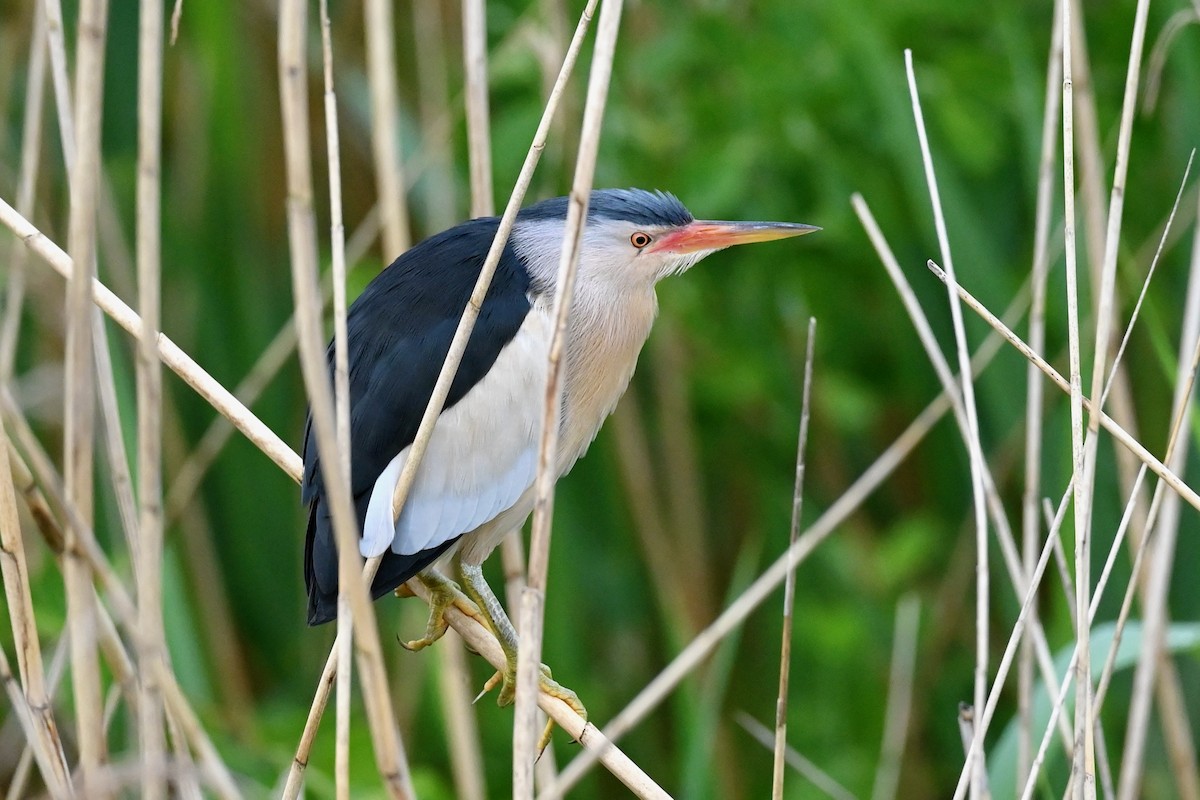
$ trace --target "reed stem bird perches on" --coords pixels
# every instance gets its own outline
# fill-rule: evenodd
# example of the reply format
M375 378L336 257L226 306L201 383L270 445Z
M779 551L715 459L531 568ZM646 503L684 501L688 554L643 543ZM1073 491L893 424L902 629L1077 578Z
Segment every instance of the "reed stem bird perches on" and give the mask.
M383 556L370 590L377 599L416 577L431 589L431 615L425 636L406 645L415 650L437 641L447 627L442 614L452 603L478 619L496 635L507 656L499 703L512 702L518 635L482 575L480 565L505 535L521 526L533 510L536 463L553 320L552 309L568 205L566 197L536 203L519 214L400 518L392 519L392 496L435 382L500 222L496 217L470 220L417 244L376 277L347 311L351 418L351 487L362 532L360 551L365 558ZM706 256L732 245L798 236L819 229L795 223L697 221L673 195L630 189L593 191L580 247L575 294L568 323L556 477L564 475L585 451L627 387L657 312L656 285L662 278L684 272ZM302 500L310 506L304 562L310 626L336 618L338 579L336 547L311 420L305 437ZM575 695L552 681L543 668L543 688L584 712ZM447 558L462 590L433 568Z

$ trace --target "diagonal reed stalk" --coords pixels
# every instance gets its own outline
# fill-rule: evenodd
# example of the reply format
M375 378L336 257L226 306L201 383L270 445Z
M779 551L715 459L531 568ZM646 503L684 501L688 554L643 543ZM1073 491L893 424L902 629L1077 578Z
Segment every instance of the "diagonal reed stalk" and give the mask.
M57 475L49 455L42 447L8 390L0 390L0 403L4 424L11 431L15 445L29 462L28 467L54 514L45 513L40 518L44 526L55 527L48 537L50 541L64 542L63 569L68 558L73 557L82 562L91 573L103 598L111 607L126 636L137 647L140 635L135 604L77 509L67 500L61 477ZM201 760L201 765L220 798L234 798L239 794L228 771L178 686L174 673L158 660L153 666L168 711L176 717L190 744ZM133 674L127 665L132 663L110 631L112 627L105 604L98 605L98 633L110 659L110 667L117 677ZM131 691L126 694L131 704L136 704L137 694Z
M535 498L526 585L521 594L519 625L522 640L517 659L513 747L513 795L518 800L534 798L533 765L537 755L537 684L540 674L546 586L554 502L554 490L560 468L558 449L567 323L574 297L574 289L583 230L587 215L622 9L624 0L604 0L601 8L582 124L580 144L568 207L553 304L554 326L550 346L535 485Z
M1082 408L1099 416L1100 425L1126 449L1142 462L1174 491L1195 508L1200 511L1200 495L1150 452L1138 441L1106 414L1095 407L1091 399L1081 398ZM956 289L963 301L990 326L1004 337L1007 342L1029 360L1061 390L1065 393L1070 394L1070 383L1039 354L1034 352L1024 341L964 288L959 284ZM945 280L945 275L937 264L931 261L927 265L939 280Z
M917 299L916 294L906 277L865 201L858 195L853 195L852 204L890 278L898 291L924 349L947 395L951 400L955 420L963 437L969 436L968 423L951 367L939 348L932 328ZM1028 571L1022 569L1017 555L1015 541L1002 508L988 464L982 463L981 475L994 520L997 540L1005 557L1005 563L1017 601L1021 602L1029 588ZM1036 659L1044 681L1048 687L1056 687L1058 682L1047 638L1039 622L1034 617L1030 625ZM1062 731L1065 745L1070 749L1071 733L1065 722Z
M900 435L782 555L732 602L712 623L694 637L651 682L647 684L604 729L605 738L614 742L634 728L676 687L709 656L721 641L746 620L785 579L790 560L797 566L856 511L894 472L953 405L943 390ZM563 769L557 782L539 793L538 800L554 800L563 796L597 763L597 753L586 752L580 754ZM972 372L977 375L995 356L1002 339L993 334L978 349L972 361ZM1018 301L1005 315L1015 317L1022 304Z
M9 442L6 427L0 420L0 568L13 635L21 684L20 688L12 687L22 696L13 702L22 722L31 729L28 737L48 791L55 799L75 796L72 781L47 690L22 538L9 455ZM21 712L25 707L29 710L27 717Z

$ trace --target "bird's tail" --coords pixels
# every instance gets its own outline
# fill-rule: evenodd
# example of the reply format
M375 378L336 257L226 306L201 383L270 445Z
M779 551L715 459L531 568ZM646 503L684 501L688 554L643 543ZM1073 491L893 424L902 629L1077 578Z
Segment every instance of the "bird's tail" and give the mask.
M318 495L311 503L305 545L305 581L308 598L308 625L315 626L331 621L337 617L338 575L338 555L329 511ZM410 555L402 555L386 550L371 586L371 599L377 599L391 592L441 557L457 541L457 537L431 549ZM360 523L365 516L369 492L356 499L357 512Z
M308 596L308 625L314 626L333 620L337 614L337 554L328 512L318 496L311 502L305 545L305 583Z

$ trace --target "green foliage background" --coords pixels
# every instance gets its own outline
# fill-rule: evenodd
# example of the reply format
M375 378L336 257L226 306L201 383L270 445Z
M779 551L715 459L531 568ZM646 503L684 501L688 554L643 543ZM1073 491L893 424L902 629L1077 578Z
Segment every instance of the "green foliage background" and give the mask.
M816 374L804 519L810 521L831 504L939 391L934 373L848 202L855 190L869 201L947 349L952 341L944 289L922 266L938 252L903 73L903 48L912 47L960 280L994 310L1004 309L1028 276L1051 10L1050 2L711 0L657 4L641 0L625 9L596 183L673 190L699 217L796 220L824 227L815 237L725 252L660 288L662 316L622 412L644 426L655 475L653 486L690 574L687 617L664 606L640 540L612 424L559 488L547 613L546 660L603 723L786 546L807 317L818 318ZM904 465L799 571L789 735L792 744L860 796L869 794L878 761L896 602L910 592L923 602L914 711L901 778L901 797L947 796L962 763L956 705L972 695L974 564L968 465L957 430L944 421ZM214 0L185 3L179 41L166 51L163 298L165 331L227 387L238 383L291 313L273 3ZM252 446L235 436L205 480L200 497L168 532L167 621L176 671L250 795L268 794L288 767L333 631L304 627L302 569L303 515L296 487ZM624 744L626 751L668 789L688 798L757 798L769 792L771 756L732 721L740 709L765 722L773 718L780 626L778 594ZM1119 281L1127 317L1192 148L1200 139L1200 29L1184 28L1167 55L1158 105L1136 118ZM549 3L489 2L492 135L497 201L503 204L537 123L544 77L530 42L545 31ZM1156 452L1164 442L1196 198L1194 178L1128 353L1143 441ZM105 86L104 158L122 238L132 240L135 155L136 3L112 4ZM360 4L332 3L348 227L352 230L374 203ZM61 281L35 264L15 387L53 451L60 439ZM453 797L432 650L416 656L389 646L390 671L422 797ZM1018 519L1025 361L1004 351L978 384L982 434L1013 519ZM1103 1L1084 8L1108 183L1135 4ZM31 2L0 6L0 195L15 196ZM460 219L467 207L458 7L444 2L454 168L421 170L409 195L417 236L435 233L430 191L451 186ZM396 4L404 160L423 165L411 7ZM183 384L168 376L168 480L215 414ZM537 197L559 194L568 185L587 65L581 63L566 114L534 184ZM306 402L294 359L254 407L268 425L299 447ZM36 224L65 243L66 183L54 122L48 122ZM1173 619L1200 620L1196 514L1186 510L1170 601ZM491 797L508 793L511 711L478 704ZM1071 467L1066 398L1048 391L1044 492L1057 499ZM61 580L44 546L31 541L34 598L47 642L62 629ZM1096 559L1107 551L1122 505L1107 439L1102 446ZM1065 363L1061 234L1051 277L1048 356ZM423 626L420 604L389 599L378 604L385 645ZM133 432L132 343L114 327L112 338L130 440ZM332 722L325 724L310 772L311 796L332 796ZM1018 605L996 571L992 641L998 658ZM1178 659L1193 728L1200 727L1200 668L1194 647ZM1043 611L1054 648L1072 641L1061 591L1045 590ZM1118 680L1104 720L1113 759L1120 753L1128 680ZM114 560L128 566L115 508L105 495L96 526ZM378 790L362 717L354 765L358 797ZM129 264L110 246L99 262L103 279L132 301ZM322 153L317 28L310 30L314 150ZM355 267L354 292L395 255L375 248ZM596 773L572 797L623 796L614 780ZM1172 786L1161 745L1150 749L1148 786ZM1185 1L1151 7L1151 41ZM692 500L671 505L670 486L688 477ZM792 773L788 797L820 796ZM994 737L1015 713L1011 693L999 710ZM1114 618L1120 595L1110 591L1100 618ZM984 327L968 319L972 341L982 341ZM559 762L575 749L559 738ZM581 3L564 11L568 31Z

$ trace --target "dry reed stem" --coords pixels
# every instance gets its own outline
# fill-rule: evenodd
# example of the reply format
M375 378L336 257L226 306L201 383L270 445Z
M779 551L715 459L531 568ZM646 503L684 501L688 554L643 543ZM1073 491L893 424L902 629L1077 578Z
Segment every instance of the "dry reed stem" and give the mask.
M489 216L494 213L488 92L488 70L486 40L486 13L485 0L462 0L463 55L466 85L465 100L471 194L471 217Z
M645 686L605 728L604 735L614 742L637 725L733 630L745 620L784 579L791 558L798 564L827 537L850 517L873 492L889 477L951 407L951 402L944 389L872 464L805 532L800 538L748 587L703 631L693 638L651 682ZM537 800L554 800L568 792L597 761L596 754L586 752L579 755L563 769L557 782L540 793ZM971 368L976 375L988 364L998 351L1002 339L994 333L978 348ZM1008 313L1015 317L1020 305L1015 304Z
M386 0L367 0L364 5L364 16L368 78L371 98L372 120L372 141L378 202L382 224L384 263L388 263L410 247L411 239L400 148L398 94L396 76L394 29L391 3Z
M982 762L983 752L983 739L990 724L1018 644L1022 636L1053 546L1053 541L1058 534L1062 512L1065 508L1065 499L1054 525L1048 536L1029 582L1022 606L998 665L995 679L985 705L981 708L973 708L971 723L972 734L966 749L966 755L954 796L955 800L961 800L967 790L968 780L974 773L973 764ZM1054 723L1052 719L1046 733L1047 740ZM1069 680L1065 680L1061 691L1065 693Z
M325 470L325 483L339 555L339 605L349 602L358 630L356 649L366 711L377 766L389 795L401 799L415 796L387 685L373 606L359 571L358 526L350 491L344 440L339 444L321 325L317 264L316 222L313 210L310 141L307 113L307 75L305 56L307 21L305 5L299 1L282 4L279 22L279 73L288 189L287 212L299 350L303 379L309 396L314 444L336 468ZM346 648L350 630L345 613L339 611L339 641Z
M1107 685L1107 679L1111 677L1116 654L1125 622L1130 611L1143 557L1150 537L1144 537L1138 545L1131 573L1131 579L1124 596L1109 651L1093 703L1092 716L1098 720ZM1066 679L1051 710L1050 720L1029 774L1022 797L1027 798L1032 795L1038 773L1045 756L1049 731L1065 703L1067 689L1080 653L1076 647L1067 666ZM1136 506L1138 491L1147 468L1143 463L1136 478L1125 509L1120 528L1111 548L1109 559L1110 566L1119 547L1126 525ZM1087 625L1092 623L1098 610L1108 575L1108 564L1097 586L1087 617ZM1177 408L1168 445L1167 461L1182 429L1183 415L1186 410L1186 404ZM1051 537L1056 536L1072 489L1068 486L1051 527ZM1148 519L1152 522L1162 496L1162 488L1165 484L1160 481L1150 506ZM1188 380L1189 393L1195 377L1196 368L1200 361L1200 339L1198 339Z
M57 120L64 160L68 174L74 169L75 120L71 107L65 37L61 0L44 0L46 13L47 29L46 33L50 58L52 80L57 116Z
M453 631L447 631L443 645L436 649L442 666L438 673L441 705L446 724L446 738L451 760L456 797L462 800L484 800L488 796L478 726L469 686L470 675L460 635Z
M1058 117L1061 111L1062 17L1063 0L1056 0L1047 69L1035 215L1029 336L1030 345L1037 353L1045 350L1045 318L1049 256L1049 240L1054 190L1053 176L1056 157L1056 136ZM1022 499L1022 565L1026 575L1031 573L1037 558L1039 536L1038 503L1041 491L1042 423L1044 396L1043 380L1035 365L1028 363L1026 373L1026 401L1024 467L1025 478ZM1021 782L1028 773L1032 757L1034 651L1028 635L1023 638L1018 665L1018 748L1016 782ZM1037 603L1029 610L1032 627L1039 627Z
M1097 437L1089 437L1090 446L1083 449L1082 432L1081 388L1079 378L1079 354L1074 242L1074 180L1073 163L1074 133L1070 114L1064 114L1064 163L1065 217L1068 234L1067 253L1069 340L1072 393L1072 444L1076 474L1075 515L1077 608L1084 609L1090 606L1091 508L1094 490ZM1099 286L1091 396L1096 397L1101 391L1113 320L1117 250L1119 240L1137 87L1149 0L1138 0L1125 90ZM1076 731L1077 743L1073 769L1079 798L1095 797L1093 733L1096 725L1092 717L1089 631L1081 613L1077 635L1081 652L1077 665ZM1070 53L1064 53L1064 104L1070 100L1072 90ZM1125 789L1128 770L1122 769L1122 796L1129 797ZM1093 414L1088 422L1089 430L1097 431L1098 420Z
M0 680L3 684L18 723L25 735L27 748L22 758L31 753L36 760L51 798L62 798L74 796L68 784L63 781L67 774L65 759L56 730L50 738L44 724L47 714L36 713L28 697L14 678L5 650L0 646ZM22 784L25 779L21 773L21 763L13 776L12 786L6 797L18 797L11 791Z
M21 141L21 156L15 206L26 217L32 216L40 162L47 55L45 4L36 2L32 18L31 45L26 86ZM3 321L0 325L0 381L8 382L12 376L25 292L27 251L17 242L13 242L7 264Z
M530 147L471 296L464 311L412 444L404 468L398 478L392 501L393 518L397 518L411 488L437 418L444 403L492 278L533 173L544 147L550 124L575 61L598 0L588 0L563 63L555 89L547 103ZM293 799L300 790L300 774L306 768L309 750L324 707L338 661L335 648L326 663L290 770L284 797ZM363 580L369 581L378 565L379 557L367 561L363 571ZM297 481L299 477L299 459L292 453L297 462Z
M566 222L556 280L553 308L554 328L550 343L538 459L526 584L522 591L520 611L521 644L517 657L513 747L513 791L515 800L534 797L533 765L537 754L538 721L536 699L541 660L545 598L554 503L554 490L560 469L558 442L564 377L562 367L567 324L573 300L582 235L588 209L623 4L623 0L604 0L601 8L588 83L576 165L568 203Z
M0 420L0 567L21 682L22 703L29 706L31 731L27 740L33 747L43 779L52 797L59 798L74 796L70 774L54 717L49 694L47 690L22 538L9 455L8 433ZM20 714L20 705L14 700L14 707Z
M451 227L457 219L456 190L452 176L451 138L440 131L442 119L450 108L447 66L449 59L446 53L446 27L440 3L418 3L412 3L414 42L414 61L418 91L418 113L420 128L421 149L430 167L433 177L425 185L426 207L429 226L436 231Z
M1137 87L1139 82L1142 50L1144 45L1149 4L1148 0L1138 0L1135 16L1118 137L1118 141L1104 245L1096 325L1096 341L1091 395L1096 397L1100 393L1111 336L1111 326L1115 316L1114 305L1117 254L1121 231L1133 120L1137 104ZM1094 482L1095 450L1091 449L1088 480ZM1095 431L1096 426L1093 420L1090 426Z
M470 183L470 217L494 216L489 110L486 11L484 0L462 0L462 55L465 78L464 97ZM455 633L441 650L443 670L441 674L442 700L447 719L447 745L451 756L455 782L460 797L481 799L487 795L483 765L482 747L472 694L469 690L470 672ZM427 138L426 147L435 147L442 161L449 167L449 136ZM440 10L431 2L419 16L434 17L426 22L441 28ZM438 91L445 95L446 81L443 58L437 58L437 66L440 70ZM434 181L449 186L452 180ZM431 116L425 124L433 125Z
M1200 510L1200 496L1177 475L1154 456L1141 444L1104 412L1096 410L1090 398L1082 398L1083 409L1099 415L1100 425L1170 487L1192 506ZM963 301L1026 358L1030 360L1064 392L1070 392L1070 384L1042 356L1036 353L1014 332L960 285L956 288ZM945 280L944 274L935 262L930 261L927 266L941 280Z
M1146 521L1148 534L1138 544L1131 570L1131 576L1116 623L1112 643L1095 694L1093 715L1098 717L1115 667L1116 650L1119 646L1132 604L1133 596L1143 577L1141 570L1142 564L1158 522L1158 515L1164 498L1163 485L1161 481L1155 487ZM1196 337L1191 363L1179 371L1179 381L1176 387L1172 427L1164 460L1173 460L1181 440L1180 434L1184 427L1189 409L1188 403L1194 384L1197 369L1200 365L1200 337ZM1163 657L1161 641L1141 648L1139 655L1150 653L1157 659ZM1152 635L1146 633L1149 616L1148 610L1143 612L1143 640ZM1136 673L1134 687L1148 693L1148 687L1139 686ZM1144 727L1148 723L1145 718L1136 723ZM1120 542L1114 542L1114 552ZM1139 473L1139 478L1144 474L1144 470Z
M785 752L787 764L827 795L835 800L856 800L856 796L816 765L792 747L788 746ZM743 710L735 713L736 720L748 734L769 750L773 745L773 735L771 730Z
M341 480L348 486L351 480L351 447L347 317L345 232L343 219L340 150L336 95L334 85L331 27L326 0L321 0L319 7L321 31L328 175L330 196L330 228L334 330L334 402L336 432L338 444L337 465ZM350 800L350 741L352 670L346 669L338 672L335 730L335 792L338 800ZM348 664L352 651L352 622L350 605L343 593L339 593L337 616L339 628L344 628L347 634L339 638L339 659ZM339 557L339 579L358 580L358 559Z
M340 649L335 641L335 646L331 651L322 672L296 752L291 763L281 796L285 800L293 800L299 796L303 786L303 777L308 765L308 761L319 723L324 711L331 689L336 677L337 665L340 658Z
M1158 534L1142 599L1143 643L1134 677L1127 730L1122 757L1118 799L1125 800L1136 795L1140 788L1145 745L1149 727L1150 706L1160 662L1167 658L1162 648L1168 613L1166 602L1173 568L1179 513L1177 503L1170 497L1158 526L1146 530ZM1186 716L1181 710L1170 712L1163 708L1163 725L1180 786L1181 794L1197 795L1196 759L1193 746L1190 755L1186 752L1192 739ZM1193 246L1191 275L1180 349L1179 374L1181 378L1175 389L1174 405L1180 415L1188 412L1192 386L1189 380L1185 388L1182 382L1185 347L1188 341L1196 341L1200 333L1200 301L1195 284L1200 283L1200 227ZM1169 451L1165 461L1181 470L1186 462L1187 448L1185 443L1178 454ZM1179 688L1176 682L1163 681L1163 687ZM1155 500L1160 496L1156 489Z
M157 337L159 358L221 414L227 418L254 444L295 481L299 482L303 471L299 456L247 408L163 333L159 333ZM40 258L66 278L71 272L74 264L71 257L0 197L0 220ZM93 302L135 338L141 336L142 324L140 316L98 280L92 279Z
M968 424L957 388L959 385L949 364L939 348L933 331L917 299L916 295L864 199L856 193L852 198L852 205L901 299L930 361L951 403L956 422L964 438L968 436ZM980 471L990 510L993 516L997 537L1016 599L1019 603L1026 593L1028 585L1027 573L1021 565L1012 531L1008 523L988 465L983 463ZM1043 679L1052 692L1058 684L1057 676L1047 639L1039 621L1033 618L1031 626L1034 650ZM1063 725L1064 744L1069 748L1071 739L1070 727Z
M595 753L609 771L639 798L670 798L662 789L593 725L584 721L573 709L560 699L545 693L539 693L539 705L546 714L589 753ZM445 615L449 624L462 638L466 645L484 658L497 669L503 668L506 658L495 636L472 618L465 615L456 607L450 607ZM418 581L409 585L416 595L428 602L428 589Z
M787 715L793 616L795 601L795 564L789 561L784 590L779 681L775 713L774 754L772 780L772 797L776 800L783 798L784 770L787 740ZM792 511L789 535L789 553L798 538L802 508L805 467L805 457L810 411L816 318L809 318L802 396L802 408L799 428Z
M162 503L162 379L156 337L160 324L162 86L164 13L161 0L140 0L138 91L137 259L139 310L143 323L136 364L138 426L138 496L140 507L137 529L138 544L135 576L138 606L140 689L138 720L142 773L141 796L154 800L166 797L165 744L162 701L150 662L166 659L163 622L162 591L163 514Z
M1063 27L1062 84L1063 216L1063 237L1067 260L1067 339L1070 403L1070 449L1072 453L1075 535L1075 608L1081 611L1090 606L1091 576L1091 481L1085 466L1083 391L1080 374L1079 312L1078 268L1075 250L1075 143L1072 77L1072 10L1068 1L1062 5ZM1075 743L1071 777L1076 786L1075 799L1088 800L1096 796L1096 775L1090 693L1091 685L1090 627L1085 614L1075 613L1075 638L1080 657L1075 662ZM1107 342L1097 342L1096 347L1102 349L1109 346ZM1091 172L1093 181L1101 180L1097 172Z
M956 282L946 226L913 68L912 50L905 49L906 73L928 191L932 205L939 247L949 280L947 290L958 357L963 407L967 424L964 431L970 466L976 540L976 659L974 672L973 705L980 708L985 698L988 670L989 567L988 562L987 510L985 505L982 474L985 468L973 385L969 367L969 354L960 302L949 286ZM977 764L972 787L972 797L981 798L987 795L986 780L981 759Z
M1172 661L1163 653L1160 658L1158 679L1153 682L1165 743L1175 768L1171 771L1181 795L1186 800L1200 799L1200 778L1197 774L1194 738L1186 715L1180 679ZM1138 316L1162 253L1170 235L1175 217L1181 203L1195 154L1194 149L1189 158L1176 198L1164 227L1126 331L1117 350L1116 361L1120 361L1131 335L1133 322ZM1181 340L1179 372L1185 367L1182 361L1187 343L1200 334L1192 330L1194 309L1192 303L1200 302L1191 293L1196 290L1190 285ZM1135 516L1131 544L1140 559L1147 528ZM1168 499L1168 504L1161 524L1170 528L1178 525L1178 507L1173 497ZM1141 577L1137 585L1144 606L1147 602L1146 594L1150 589L1147 576L1137 573ZM1179 462L1171 465L1176 471L1182 470L1186 457L1186 439L1175 458ZM1107 396L1119 374L1115 369L1109 376L1102 398ZM1116 554L1111 552L1102 581L1112 566ZM1139 470L1135 483L1140 485L1144 470ZM1124 526L1118 531L1118 540L1123 538ZM1154 519L1154 512L1149 512L1145 519ZM1127 509L1127 516L1133 516L1133 507Z
M1149 3L1145 0L1139 0L1136 13L1121 116L1115 166L1101 260L1097 269L1097 255L1092 252L1093 280L1098 288L1093 299L1096 310L1096 327L1091 396L1100 396L1106 360L1111 343L1114 317L1116 262L1124 204L1124 197L1132 132L1132 121L1136 106L1136 93ZM1085 441L1083 487L1089 510L1094 491L1097 438L1090 437ZM1096 431L1096 419L1089 419L1089 430ZM1088 201L1098 203L1094 191L1089 193ZM1099 148L1093 144L1088 150L1093 154L1098 153ZM1099 230L1093 230L1088 232L1094 241ZM1099 211L1094 211L1094 216L1099 219Z
M1061 521L1061 516L1065 509L1068 497L1070 497L1073 491L1074 480L1073 478L1062 499L1058 514L1055 518L1051 526L1051 531L1048 543L1057 547L1058 541L1058 532ZM1097 589L1096 595L1093 599L1091 609L1086 624L1090 625L1091 621L1094 617L1095 611L1098 606L1099 598L1102 592L1104 579L1106 580L1108 572L1108 566L1102 578L1101 584ZM1122 523L1128 520L1137 496L1138 487L1140 484L1141 477L1140 474L1138 478L1134 483L1134 487L1131 493L1131 498L1129 506L1127 506L1125 518ZM990 703L988 709L985 709L983 721L978 730L978 735L981 739L986 730L987 726L990 721L991 713L994 708ZM1119 548L1121 533L1125 528L1122 526L1109 557L1109 567L1111 565L1117 549ZM1002 662L1002 669L997 681L998 685L1003 683L1004 672L1007 667L1007 662L1008 654L1006 651L1005 662ZM1040 764L1044 754L1047 741L1044 738L1035 764ZM1115 375L1120 367L1120 352L1112 365L1111 375ZM1128 337L1129 331L1137 320L1136 308L1135 312L1131 319L1128 327L1126 331L1126 337ZM1047 728L1046 737L1048 738L1050 730L1053 726L1058 714L1054 714ZM1066 690L1065 684L1059 697L1064 699ZM1036 765L1030 778L1030 785L1032 785L1032 775L1036 773ZM1051 688L1053 685L1053 680L1048 680L1047 685ZM1149 273L1146 280L1147 285L1151 276ZM974 752L970 752L968 757L972 756ZM960 781L960 792L963 785ZM1115 641L1114 644L1114 650L1109 652L1115 652ZM1153 268L1149 272L1153 274ZM1014 581L1014 585L1020 582ZM1143 287L1143 294L1146 288ZM964 777L966 773L964 769ZM1051 691L1054 692L1053 687ZM1057 550L1055 552L1057 556Z
M896 797L910 718L917 653L920 616L920 600L916 594L910 593L902 597L896 608L891 668L889 674L889 685L880 762L876 772L871 800L889 800Z
M183 0L175 0L170 21L171 34L170 41L171 47L177 43L181 22Z
M71 535L59 533L67 548L63 552L63 563L72 556L82 561L106 596L116 617L136 648L139 636L136 606L96 541L94 534L73 505L67 501L61 481L50 458L34 435L8 390L0 386L0 407L4 424L13 426L14 439L29 460L29 468L41 487L54 510L63 520L62 527L71 529ZM201 757L201 765L210 776L210 783L220 789L218 796L229 799L240 796L230 774L178 686L174 673L162 661L152 662L157 673L154 677L161 688L168 713L175 715L193 747ZM122 676L132 672L125 664L132 663L116 638L106 632L111 628L103 604L97 606L100 642L111 655L110 666L119 682L127 681ZM135 704L137 695L131 692L129 698L131 705ZM46 524L58 524L54 519L45 519Z
M96 261L96 210L99 176L104 53L107 16L107 0L83 0L79 10L76 53L75 163L70 170L69 248L74 266L67 283L65 307L66 325L64 435L64 472L66 496L90 525L93 503L93 440L95 415L92 314L90 292ZM68 548L64 563L71 652L71 669L79 747L78 780L82 792L89 794L88 782L105 761L106 742L102 720L102 689L94 634L95 610L91 581L85 564Z

